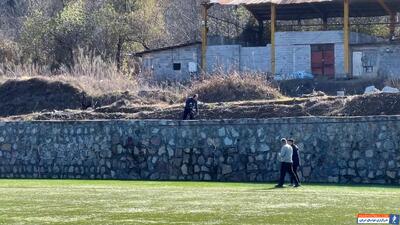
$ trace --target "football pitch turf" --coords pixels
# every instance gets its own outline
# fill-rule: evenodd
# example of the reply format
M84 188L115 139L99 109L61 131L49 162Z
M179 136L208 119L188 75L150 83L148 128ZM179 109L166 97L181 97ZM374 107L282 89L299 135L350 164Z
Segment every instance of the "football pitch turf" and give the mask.
M275 189L273 184L184 182L107 181L53 180L0 180L0 224L177 224L284 224L293 225L300 224L309 225L313 224L328 225L356 224L356 214L361 213L399 214L400 200L400 186L346 186L336 185L306 184L300 188L291 188Z

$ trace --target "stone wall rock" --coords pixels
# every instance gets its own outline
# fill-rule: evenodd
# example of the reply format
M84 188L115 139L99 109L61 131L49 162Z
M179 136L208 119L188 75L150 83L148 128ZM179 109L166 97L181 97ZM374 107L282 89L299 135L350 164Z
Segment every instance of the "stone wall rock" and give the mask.
M300 173L302 182L357 183L400 184L400 116L377 116L375 117L331 118L322 117L302 118L250 119L210 121L169 121L165 120L129 121L62 121L0 122L0 178L119 179L219 181L261 182L269 182L278 180L279 164L277 157L281 137L291 137L297 140L300 150L301 162Z

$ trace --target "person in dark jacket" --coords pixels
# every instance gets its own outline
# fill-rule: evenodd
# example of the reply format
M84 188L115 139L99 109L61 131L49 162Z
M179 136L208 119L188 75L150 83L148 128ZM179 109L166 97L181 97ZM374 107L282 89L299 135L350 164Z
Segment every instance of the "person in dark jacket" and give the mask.
M195 95L191 97L186 100L185 106L183 114L183 120L187 120L189 116L190 121L191 120L195 119L195 115L199 114L198 113L198 104L197 102L198 96L196 93Z
M288 142L288 144L292 147L293 151L292 157L293 163L292 168L293 166L293 171L298 182L299 181L300 181L298 174L298 169L300 165L300 161L299 150L298 146L296 145L293 139L289 139ZM294 185L296 183L294 179L292 177L291 179L291 184Z

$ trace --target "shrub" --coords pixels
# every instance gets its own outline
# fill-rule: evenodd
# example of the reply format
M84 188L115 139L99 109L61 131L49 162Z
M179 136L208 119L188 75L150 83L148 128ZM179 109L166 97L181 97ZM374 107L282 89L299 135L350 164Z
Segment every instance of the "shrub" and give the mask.
M0 38L0 63L11 63L15 64L19 63L19 59L20 55L19 50L17 43L14 42L10 40Z
M384 83L387 86L393 87L395 88L399 88L400 90L400 76L398 77L394 77L386 79Z
M199 94L201 101L210 103L215 102L221 102L238 101L249 100L272 99L276 99L282 97L281 93L262 75L233 73L227 75L219 74L207 77L206 79L200 81L194 82L192 86L193 88L190 93L192 94L196 93Z
M172 86L166 86L154 84L150 84L149 81L136 77L130 76L118 71L115 63L105 61L99 56L93 56L85 54L80 50L75 57L74 66L70 68L65 67L61 67L57 74L53 74L47 67L35 66L33 64L17 65L10 63L0 64L0 84L10 80L15 80L37 78L51 82L59 81L73 86L85 92L90 96L95 98L106 99L110 98L111 102L127 96L134 98L136 102L151 103L165 102L174 103L182 98L182 94L185 90L178 85Z

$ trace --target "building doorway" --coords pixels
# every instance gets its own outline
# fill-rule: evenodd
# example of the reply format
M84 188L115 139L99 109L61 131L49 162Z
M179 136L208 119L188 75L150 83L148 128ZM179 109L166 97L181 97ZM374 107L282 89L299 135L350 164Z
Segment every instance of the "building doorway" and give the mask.
M320 44L316 45L311 45L311 62L312 72L314 75L318 75L324 77L330 78L334 78L335 74L335 61L334 44Z

